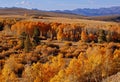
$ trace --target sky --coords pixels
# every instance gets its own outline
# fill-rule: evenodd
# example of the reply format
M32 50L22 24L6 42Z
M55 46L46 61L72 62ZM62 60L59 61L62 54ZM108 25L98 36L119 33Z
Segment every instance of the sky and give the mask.
M0 0L0 7L21 7L30 9L35 8L42 10L70 10L78 8L94 8L109 7L116 6L120 6L120 0Z

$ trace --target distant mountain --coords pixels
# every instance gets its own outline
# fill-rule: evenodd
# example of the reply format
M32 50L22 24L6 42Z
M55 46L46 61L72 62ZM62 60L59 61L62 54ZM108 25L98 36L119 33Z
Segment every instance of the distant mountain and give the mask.
M83 9L79 8L72 10L62 10L64 11L56 10L52 12L66 13L70 13L79 15L92 16L98 16L111 15L119 15L120 13L120 6L116 6L108 8L103 8L95 9L85 8Z

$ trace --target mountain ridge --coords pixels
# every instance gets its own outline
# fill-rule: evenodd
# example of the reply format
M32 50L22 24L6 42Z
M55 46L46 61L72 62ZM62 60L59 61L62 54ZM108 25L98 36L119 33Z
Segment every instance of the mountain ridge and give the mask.
M92 16L99 16L112 15L120 15L120 6L112 6L114 7L104 8L93 9L87 8L82 8L84 9L80 8L79 8L71 10L57 10L51 12L67 13L75 14L79 15Z

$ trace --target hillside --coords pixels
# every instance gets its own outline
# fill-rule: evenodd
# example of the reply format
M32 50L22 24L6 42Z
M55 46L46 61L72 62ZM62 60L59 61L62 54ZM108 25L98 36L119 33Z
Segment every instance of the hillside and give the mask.
M120 15L109 15L107 16L98 16L86 17L86 19L93 20L108 21L120 22Z
M120 72L120 27L120 23L110 22L97 21L91 20L79 19L75 19L56 17L43 17L43 19L35 19L33 18L19 21L7 19L5 18L1 23L0 27L2 27L5 29L0 32L0 63L1 67L0 72L0 82L66 82L64 81L71 82L102 82L102 80L105 79L103 82L110 82L109 80L109 76L111 76ZM106 77L108 80L106 81Z
M0 8L0 17L5 17L3 18L7 17L11 17L9 18L13 17L14 19L14 17L21 18L19 17L24 18L26 14L28 17L37 17L41 16L46 17L58 17L69 18L73 19L73 18L77 19L81 19L94 20L106 21L110 21L119 22L120 20L120 15L113 15L99 16L89 16L79 15L67 12L55 12L45 11L34 9L29 9L21 8L14 7L10 8Z
M70 13L79 15L92 16L97 16L110 15L116 15L120 14L120 6L114 6L116 7L103 8L95 9L85 8L83 9L79 8L72 10L62 10L64 11L57 10L52 12L60 12L64 13L62 12L66 13Z
M70 14L60 13L50 12L46 11L36 10L21 8L14 7L10 8L0 8L0 15L21 15L22 16L26 14L29 16L40 16L53 17L62 17L75 18L82 18L85 16L79 15Z

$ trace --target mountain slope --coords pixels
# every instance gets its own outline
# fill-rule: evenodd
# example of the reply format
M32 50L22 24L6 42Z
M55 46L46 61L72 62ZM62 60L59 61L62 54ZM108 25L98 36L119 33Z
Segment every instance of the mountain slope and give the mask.
M34 16L32 17L37 16L52 17L62 17L65 18L63 17L67 18L71 18L84 19L93 20L108 21L120 22L120 15L113 15L99 16L90 16L78 15L68 12L58 12L60 11L55 12L43 11L35 9L31 9L19 8L13 7L11 8L0 8L0 17L7 17L5 16L9 17L13 17L14 15L18 15L25 16L23 15L27 14L27 16Z
M106 16L94 16L86 17L86 19L93 20L108 21L120 22L120 15L108 15Z
M71 13L80 15L91 16L97 16L110 15L116 15L120 14L120 6L116 6L114 7L106 8L92 9L86 8L82 9L80 8L72 10L65 10L61 11L57 10L53 12L58 12Z
M11 8L0 8L0 15L20 15L24 16L22 15L27 14L29 16L41 16L54 17L62 17L75 18L82 18L85 16L79 15L70 14L62 13L48 12L48 11L34 10L30 9L20 8L13 7Z

